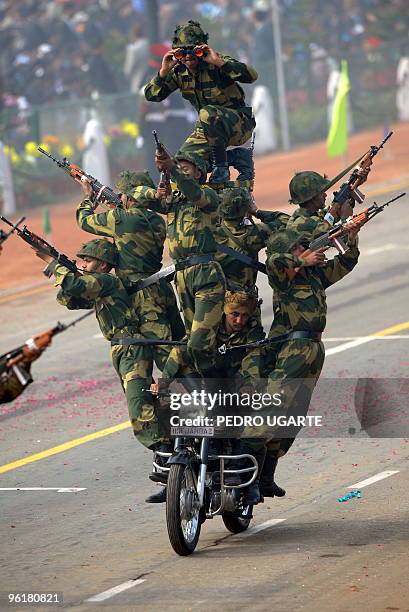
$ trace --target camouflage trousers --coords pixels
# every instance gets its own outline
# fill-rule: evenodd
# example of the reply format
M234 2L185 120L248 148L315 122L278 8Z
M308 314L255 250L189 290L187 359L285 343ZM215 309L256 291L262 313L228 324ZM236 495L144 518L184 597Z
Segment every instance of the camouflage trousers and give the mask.
M282 398L286 416L303 416L307 414L312 395L323 366L325 355L323 343L306 339L294 339L278 346L271 345L266 354L265 363L266 376L268 375L266 391L269 395L279 394ZM288 437L288 432L284 433L278 426L276 430L269 426L265 433L261 430L261 438L251 438L248 443L256 450L266 445L268 456L277 459L285 455L294 442L295 436L301 429L296 430L293 437Z
M209 165L210 153L210 147L220 145L225 147L242 145L249 140L255 127L255 121L251 113L251 109L247 106L245 111L237 110L214 105L207 105L200 110L198 119L195 125L195 129L188 137L180 149L177 155L189 152L193 152L203 157Z
M213 367L215 363L217 346L216 336L223 312L225 288L225 279L219 264L213 261L205 264L198 264L176 272L175 283L184 315L187 337L187 350L189 357L197 372L203 373ZM175 347L171 352L169 359L162 374L163 378L168 379L174 378L182 353Z
M271 370L268 376L268 384L267 389L269 393L277 393L283 390L285 404L287 411L287 416L294 415L307 415L311 398L321 372L325 357L325 351L323 343L306 339L299 339L289 341L282 345L276 354L273 354L270 364ZM285 455L294 442L295 437L280 438L275 436L267 444L267 454L274 458L279 458Z
M185 328L178 307L173 289L171 285L162 278L161 281L150 286L135 293L133 297L133 306L139 318L139 329L142 337L155 340L177 340L183 337L185 333ZM145 348L161 372L166 364L170 351L170 346L153 346Z
M127 346L118 345L111 348L111 356L114 367L120 379L126 397L130 419L134 434L140 443L149 448L159 441L157 423L151 394L146 392L152 382L153 361L152 356L152 348L148 346L139 346L135 345Z

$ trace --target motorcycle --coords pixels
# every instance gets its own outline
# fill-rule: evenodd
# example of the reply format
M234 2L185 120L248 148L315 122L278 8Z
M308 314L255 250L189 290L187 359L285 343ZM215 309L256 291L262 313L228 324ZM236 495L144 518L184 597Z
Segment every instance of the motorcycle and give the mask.
M225 526L231 533L239 533L248 529L252 518L252 506L245 504L243 490L253 483L257 476L258 466L255 458L248 454L231 454L231 448L227 450L230 454L218 453L211 445L209 437L181 437L175 439L174 449L173 453L157 452L158 459L153 462L154 470L161 476L163 481L167 480L166 517L167 529L170 542L175 552L183 557L193 553L199 540L201 527L205 520L212 519L216 516L221 516ZM249 478L242 483L241 475ZM236 479L241 484L229 484ZM229 442L223 441L224 448ZM245 467L237 468L242 463ZM229 464L235 467L229 468Z

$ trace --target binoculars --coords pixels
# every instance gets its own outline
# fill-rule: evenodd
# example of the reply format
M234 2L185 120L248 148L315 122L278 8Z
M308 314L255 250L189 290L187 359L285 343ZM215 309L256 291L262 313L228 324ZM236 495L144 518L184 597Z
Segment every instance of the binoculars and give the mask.
M174 58L179 61L183 59L188 55L193 55L199 58L203 57L207 55L207 51L204 49L200 47L196 47L192 49L177 49L173 54Z

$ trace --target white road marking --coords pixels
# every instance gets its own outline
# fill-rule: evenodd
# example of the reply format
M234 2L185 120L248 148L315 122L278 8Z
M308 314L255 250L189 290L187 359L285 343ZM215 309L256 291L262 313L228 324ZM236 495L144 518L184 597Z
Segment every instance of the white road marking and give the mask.
M94 334L92 337L96 339L100 339L104 338L103 334L101 333L97 333L99 334Z
M400 472L399 470L388 470L379 473L362 481L349 486L348 489L360 489ZM286 520L284 517L279 519L271 519L265 522L255 526L242 533L238 534L242 537L249 537L263 530L280 523Z
M74 493L86 490L86 488L77 488L73 487L69 488L61 487L60 488L56 487L16 487L12 488L0 488L0 491L55 491L59 493Z
M130 580L110 589L107 590L101 593L91 597L85 600L87 602L100 602L110 598L128 589L138 585L146 581L145 579L133 579L135 580Z
M400 472L400 470L387 470L389 471L384 471L355 484L349 486L348 488L355 489L359 489L370 485L374 483L389 477Z
M340 345L329 349L325 351L326 357L335 354L351 349L364 344L372 341L377 338L372 336L366 336L368 337L363 337Z
M283 518L279 518L281 519L271 519L265 522L255 526L240 534L241 537L248 537L253 535L263 530L280 523L285 521L287 519Z

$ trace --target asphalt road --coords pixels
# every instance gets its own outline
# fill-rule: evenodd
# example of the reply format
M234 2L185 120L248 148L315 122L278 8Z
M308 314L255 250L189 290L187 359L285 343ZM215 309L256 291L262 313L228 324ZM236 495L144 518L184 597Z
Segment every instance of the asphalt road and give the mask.
M235 537L227 532L219 518L205 523L196 553L188 558L178 558L168 544L163 505L145 505L144 498L156 488L145 476L150 470L150 454L135 442L126 423L127 411L120 387L110 365L108 348L92 317L58 337L33 368L35 383L12 404L3 405L0 412L1 488L80 488L77 492L50 490L18 491L0 490L1 517L0 610L24 609L28 606L9 607L7 593L63 593L63 609L168 610L315 610L358 611L409 610L408 572L409 568L409 495L408 488L409 428L404 416L409 413L407 395L401 393L400 409L394 416L398 438L369 437L357 427L349 434L342 426L327 439L300 437L279 466L276 480L288 490L285 498L271 500L256 508L252 529ZM409 247L409 198L405 198L362 230L360 262L353 273L328 291L329 316L325 339L327 354L322 381L337 390L327 408L340 416L354 406L350 387L359 379L374 378L401 391L409 381L409 294L408 277ZM0 353L61 320L67 322L76 317L55 303L53 290L15 299L9 298L0 305L1 334ZM271 293L262 282L263 316L267 327L271 316ZM363 497L340 503L336 500L352 488L360 488ZM115 587L119 588L90 603L86 601ZM34 457L38 453L68 443L62 448ZM377 475L383 476L358 486L352 486ZM345 398L338 396L345 380ZM50 604L43 609L62 609ZM385 404L393 400L385 394Z

